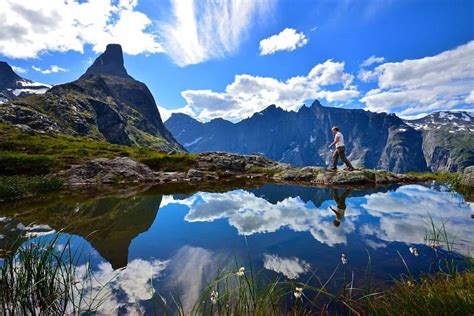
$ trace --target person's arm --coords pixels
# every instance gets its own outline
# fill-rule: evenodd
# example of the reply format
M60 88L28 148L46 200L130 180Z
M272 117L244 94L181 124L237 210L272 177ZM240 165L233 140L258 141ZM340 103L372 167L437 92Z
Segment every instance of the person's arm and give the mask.
M330 148L338 143L340 138L339 135L340 134L336 134L334 141L327 147Z

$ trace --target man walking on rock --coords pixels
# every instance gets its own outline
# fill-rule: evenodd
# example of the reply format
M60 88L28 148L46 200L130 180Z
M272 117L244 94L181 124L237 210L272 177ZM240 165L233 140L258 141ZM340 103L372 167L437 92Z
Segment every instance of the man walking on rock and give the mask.
M338 127L334 127L333 126L332 131L335 136L334 141L327 147L330 148L335 145L336 149L334 152L332 159L333 159L333 162L331 170L336 171L337 171L337 166L339 156L340 157L342 161L346 164L347 170L351 171L355 170L354 169L350 162L346 157L345 152L345 148L344 137L342 133L340 131Z

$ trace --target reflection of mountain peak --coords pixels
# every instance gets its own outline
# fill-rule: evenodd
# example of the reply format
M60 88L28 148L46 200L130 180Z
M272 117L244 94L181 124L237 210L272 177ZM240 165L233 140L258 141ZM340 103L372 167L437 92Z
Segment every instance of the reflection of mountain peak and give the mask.
M161 203L161 195L143 196L135 195L131 197L105 197L83 201L76 199L56 199L36 207L26 206L23 210L15 209L15 218L24 223L45 223L57 231L61 230L65 233L79 235L89 241L102 257L112 265L113 269L117 269L126 266L128 261L128 249L133 239L140 234L148 230L154 221Z

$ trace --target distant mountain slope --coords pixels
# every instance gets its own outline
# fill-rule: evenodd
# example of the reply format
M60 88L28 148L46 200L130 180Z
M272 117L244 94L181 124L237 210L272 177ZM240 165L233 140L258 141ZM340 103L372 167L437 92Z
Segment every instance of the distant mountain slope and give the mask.
M151 146L166 151L183 150L163 124L152 94L144 83L134 80L127 72L123 64L123 57L120 45L110 43L106 50L80 78L73 82L55 86L43 95L38 95L21 98L0 105L0 122L25 125L32 129L53 132L90 137L96 139L106 140L112 143L126 145Z
M330 128L335 125L339 126L345 135L349 157L356 166L383 169L399 172L428 170L423 155L421 134L394 115L356 110L324 107L316 100L310 107L303 106L298 112L287 112L273 105L247 119L234 124L222 119L216 119L206 123L199 122L184 114L174 114L164 123L186 149L192 152L200 152L217 150L243 154L261 153L277 161L286 162L301 166L310 165L323 166L329 164L331 153L326 147L334 139Z
M434 171L455 171L462 170L468 166L474 165L474 112L457 112L443 111L430 114L420 119L414 120L406 120L405 122L419 131L423 134L423 149L425 158L430 169Z
M13 71L12 67L5 62L0 62L0 103L4 103L14 99L20 97L26 96L34 94L42 94L52 87L46 84L36 82L23 78L18 75Z

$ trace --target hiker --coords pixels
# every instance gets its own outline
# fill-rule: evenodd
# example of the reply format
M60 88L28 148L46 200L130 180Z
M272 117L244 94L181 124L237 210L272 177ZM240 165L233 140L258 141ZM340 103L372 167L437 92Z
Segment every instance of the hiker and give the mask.
M337 166L339 156L346 165L346 169L350 171L351 171L355 170L349 161L346 157L345 152L345 148L344 137L342 133L340 131L338 127L333 127L332 130L335 136L334 141L327 147L330 148L335 145L336 149L332 157L333 161L332 165L331 170L336 171L337 171Z
M349 189L345 190L343 194L340 196L338 195L338 191L337 189L333 189L332 194L334 199L336 203L336 209L335 209L331 206L329 206L331 210L335 213L336 217L336 218L333 222L334 227L339 227L342 220L343 220L345 213L346 208L346 204L345 201L347 197L352 191L353 190Z

